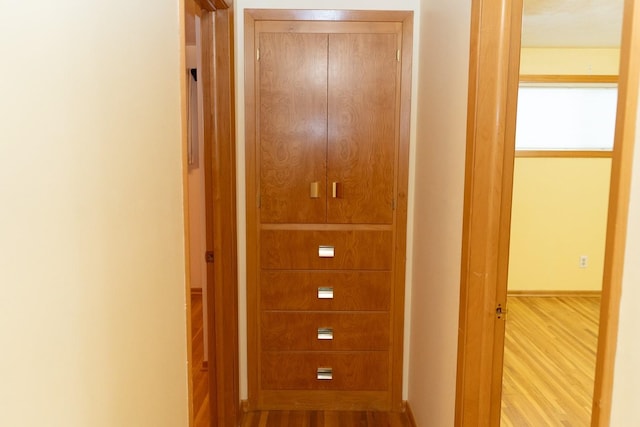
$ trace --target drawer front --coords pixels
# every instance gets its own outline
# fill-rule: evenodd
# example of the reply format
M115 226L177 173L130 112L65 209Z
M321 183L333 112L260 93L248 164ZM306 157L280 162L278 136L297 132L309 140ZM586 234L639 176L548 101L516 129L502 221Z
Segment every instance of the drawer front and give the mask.
M300 269L327 270L390 270L392 266L392 232L387 230L366 231L362 230L330 231L284 230L262 230L260 243L261 247L260 261L262 269L277 270Z
M315 313L293 312L262 312L261 336L262 349L275 351L298 350L340 351L371 350L388 350L390 344L389 325L389 313Z
M261 306L263 310L301 310L324 311L388 311L390 307L390 291L392 279L391 273L386 271L364 272L285 271L275 270L262 270L260 278L260 288Z
M297 353L263 352L262 356L261 377L262 389L269 390L340 390L347 391L386 390L388 386L389 365L388 352L325 353Z

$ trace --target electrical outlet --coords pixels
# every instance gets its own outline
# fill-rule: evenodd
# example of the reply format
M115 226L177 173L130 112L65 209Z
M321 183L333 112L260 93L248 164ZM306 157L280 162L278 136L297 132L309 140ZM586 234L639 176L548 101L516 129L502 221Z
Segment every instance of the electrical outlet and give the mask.
M579 258L579 267L582 268L587 268L588 266L588 256L586 255L581 255Z

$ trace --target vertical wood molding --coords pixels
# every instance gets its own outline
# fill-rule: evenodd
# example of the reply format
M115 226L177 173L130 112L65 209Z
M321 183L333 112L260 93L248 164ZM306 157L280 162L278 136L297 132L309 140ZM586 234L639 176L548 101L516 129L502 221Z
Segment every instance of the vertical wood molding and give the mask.
M610 425L615 360L619 319L619 312L624 265L633 156L636 134L638 97L640 69L640 8L637 0L626 0L624 5L618 104L613 154L610 190L609 211L605 254L599 336L592 413L592 427L606 427Z
M233 67L233 9L219 9L214 12L203 13L201 24L203 57L202 64L202 78L204 91L205 179L207 250L214 252L214 263L207 263L207 295L209 343L209 400L211 425L237 425L240 418L238 350L238 328L236 220L235 119Z
M513 149L507 139L512 137L513 129L506 123L514 110L511 104L517 91L518 77L521 2L473 0L472 17L466 166L459 335L459 343L455 422L455 426L495 426L495 408L492 402L499 398L497 363L501 363L504 319L498 320L495 312L497 303L506 304L506 267L508 263L508 227L504 236L504 225L510 222L510 192L512 177Z

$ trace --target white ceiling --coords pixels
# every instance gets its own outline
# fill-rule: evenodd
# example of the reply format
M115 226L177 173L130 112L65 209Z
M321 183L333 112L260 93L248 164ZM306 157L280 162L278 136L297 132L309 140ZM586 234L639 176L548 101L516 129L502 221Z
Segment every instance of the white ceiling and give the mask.
M624 0L524 0L522 43L523 47L619 47L620 43L623 5Z

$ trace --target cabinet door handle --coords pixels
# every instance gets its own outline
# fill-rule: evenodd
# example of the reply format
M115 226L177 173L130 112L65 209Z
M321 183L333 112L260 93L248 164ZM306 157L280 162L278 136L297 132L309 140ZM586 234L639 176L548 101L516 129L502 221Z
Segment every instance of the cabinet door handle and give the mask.
M318 293L317 295L318 299L333 299L334 297L334 288L332 287L319 287L318 289Z
M318 251L318 256L321 258L333 258L335 255L335 247L333 246L319 246Z
M317 368L317 380L332 380L333 378L333 372L332 368L328 367L319 367L321 368Z
M317 181L310 183L310 198L319 198L319 182Z
M342 196L342 187L341 183L337 182L333 182L332 185L332 197L335 198L341 198Z
M333 340L334 337L333 332L333 328L318 328L317 333L317 339L320 340Z

